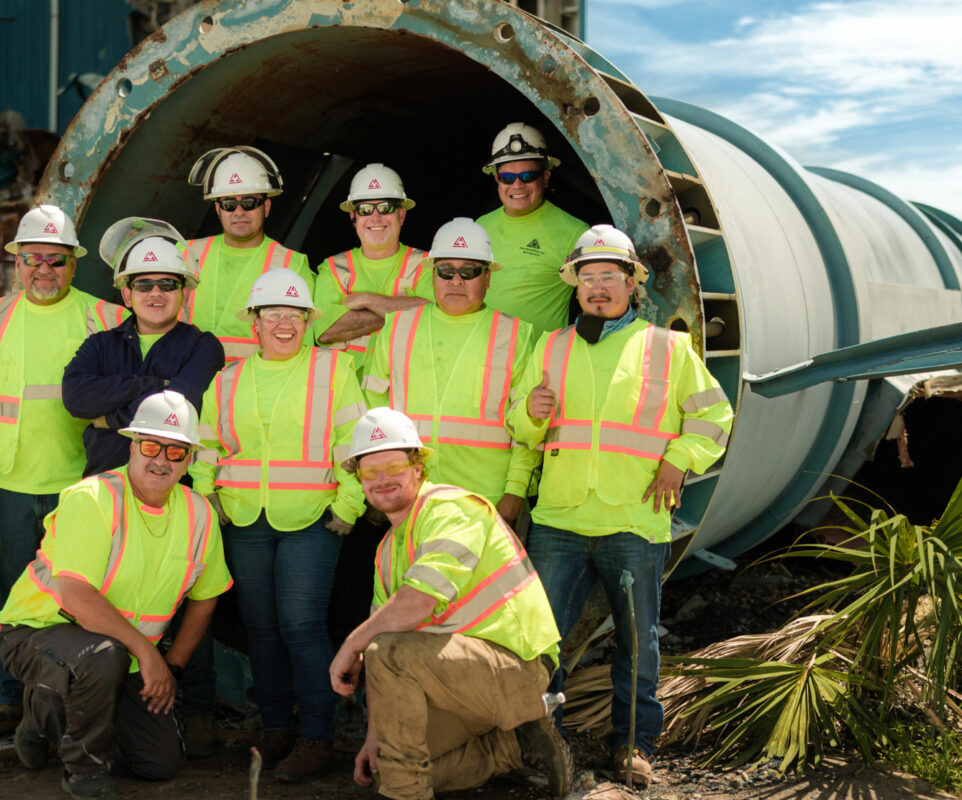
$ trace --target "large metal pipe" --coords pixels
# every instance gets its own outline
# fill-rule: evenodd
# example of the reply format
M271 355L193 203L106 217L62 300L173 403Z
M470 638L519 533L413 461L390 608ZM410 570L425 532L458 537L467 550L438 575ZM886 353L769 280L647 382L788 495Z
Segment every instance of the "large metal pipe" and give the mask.
M398 168L418 206L405 223L405 241L426 246L436 226L456 214L476 216L495 206L497 196L479 169L494 133L506 122L522 118L541 127L564 163L552 179L556 202L589 222L611 221L632 235L652 269L641 313L658 323L691 332L738 413L729 453L707 476L690 480L674 524L678 559L686 549L705 558L737 555L784 526L836 465L857 466L852 449L876 431L893 400L880 384L824 384L772 400L744 390L743 373L761 374L832 350L894 333L958 321L962 312L962 223L935 209L913 207L860 179L822 170L807 170L748 131L703 109L669 100L650 100L610 63L579 41L498 0L223 0L189 8L138 47L106 78L69 127L42 183L42 199L57 202L76 218L88 247L115 218L135 213L168 219L184 232L213 232L208 207L184 179L193 160L210 147L244 142L264 146L280 164L288 187L271 215L272 234L309 253L311 263L354 242L338 208L353 162L382 161ZM109 292L109 275L89 264L77 281L101 293ZM705 320L720 319L707 339Z

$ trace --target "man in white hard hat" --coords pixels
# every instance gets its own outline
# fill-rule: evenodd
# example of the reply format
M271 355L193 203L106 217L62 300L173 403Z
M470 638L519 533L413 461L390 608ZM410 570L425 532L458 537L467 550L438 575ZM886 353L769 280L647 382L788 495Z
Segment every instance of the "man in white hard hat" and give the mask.
M517 122L508 125L498 133L493 142L491 156L482 170L495 178L501 206L476 220L490 233L495 258L505 268L492 278L487 300L489 307L528 321L533 325L536 335L562 327L568 323L571 288L559 279L558 271L580 235L588 228L587 224L559 208L545 198L552 170L560 165L560 160L549 154L545 140L540 131L528 124Z
M425 275L421 266L425 253L400 242L401 229L407 213L416 203L405 194L400 176L392 169L380 163L372 163L359 170L351 181L348 197L339 207L348 214L359 240L359 247L329 257L318 268L315 304L322 312L321 320L314 326L317 342L353 352L359 375L363 375L371 334L381 329L388 313L433 301L430 277Z
M458 485L487 497L508 524L514 526L522 509L533 469L541 462L540 452L517 444L503 425L512 390L520 381L533 346L532 325L484 306L492 275L503 268L494 260L490 240L484 228L467 218L457 218L438 228L425 267L433 272L435 304L389 314L374 345L362 385L369 407L388 405L406 413L414 422L423 440L433 445L432 475L437 482Z
M200 409L203 394L215 374L224 366L224 349L214 335L178 320L184 299L199 285L197 263L179 232L166 222L133 217L122 219L110 226L101 238L100 255L114 271L114 285L121 293L125 304L134 313L118 327L88 337L64 371L63 404L75 417L92 421L83 433L87 459L84 477L122 466L129 458L129 440L117 431L129 424L137 407L147 396L165 388L182 393L195 408Z
M197 160L190 172L188 182L202 187L205 200L212 200L223 234L189 241L203 278L202 286L190 294L185 306L184 320L215 334L222 342L228 363L257 353L258 343L250 326L237 319L235 311L242 306L255 279L270 268L291 268L313 288L314 277L305 255L289 249L265 234L264 226L271 209L271 198L283 193L283 180L275 164L266 154L254 147L238 146L212 149Z
M26 686L24 714L15 734L15 750L24 767L41 770L53 744L64 767L63 788L72 798L113 798L117 792L110 772L150 779L171 779L181 759L179 735L171 712L180 672L206 629L218 597L232 583L224 559L218 519L205 498L178 483L198 442L197 413L180 393L166 391L147 397L122 433L131 438L129 465L84 480L66 489L45 522L47 531L38 554L18 580L0 614L0 657ZM186 613L177 635L164 656L156 647L181 602L186 599Z
M662 573L670 552L672 506L678 507L685 471L703 472L723 454L732 422L732 410L721 388L692 347L690 335L660 328L640 319L630 301L635 288L648 277L629 236L609 225L596 225L583 235L563 267L562 278L576 288L581 311L574 325L541 337L527 368L520 397L508 412L508 425L517 439L532 447L544 444L543 472L527 544L531 558L545 586L562 636L566 636L578 619L592 583L599 578L611 603L618 640L613 663L612 731L609 741L616 776L639 786L647 785L651 771L647 760L662 729L663 711L656 697L659 663L657 630ZM634 733L630 730L632 682L632 619L621 581L625 569L632 575L638 648L637 695ZM562 689L564 675L557 672L551 687L555 691Z
M549 701L544 695L551 674L558 668L558 636L544 592L519 540L484 497L461 488L430 483L425 472L433 451L422 443L412 422L399 411L383 407L370 410L356 425L346 469L356 472L369 503L387 515L393 527L379 547L375 564L373 613L345 639L330 668L332 685L346 696L357 690L361 666L365 668L369 723L367 740L355 761L355 781L370 786L374 774L380 775L379 796L403 800L428 800L437 791L470 788L525 764L545 770L551 795L559 798L570 789L572 760L562 737L546 719Z
M63 405L61 398L62 371L86 336L116 326L123 320L124 310L72 287L77 259L87 252L79 243L72 221L57 206L43 205L30 210L20 222L16 235L4 248L15 256L16 283L22 288L0 299L0 555L0 604L26 565L33 559L43 532L43 518L56 505L58 492L81 478L85 460L81 433L86 423L72 418ZM21 715L21 687L0 667L0 737L13 730Z

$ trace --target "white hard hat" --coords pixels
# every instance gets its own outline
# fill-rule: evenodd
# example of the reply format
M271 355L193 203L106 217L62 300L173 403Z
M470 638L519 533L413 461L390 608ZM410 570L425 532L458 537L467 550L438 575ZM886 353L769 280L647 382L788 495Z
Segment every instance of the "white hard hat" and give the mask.
M59 207L52 205L40 205L27 212L21 219L14 239L6 244L4 250L15 255L20 252L20 243L28 243L58 245L73 248L73 255L79 258L87 254L86 248L80 246L72 220Z
M307 322L318 318L322 313L313 306L310 289L304 279L293 270L286 268L274 268L260 275L252 285L246 306L235 315L240 319L249 322L255 319L255 310L262 307L279 306L302 309L308 312Z
M164 221L147 218L129 217L115 222L105 232L100 241L99 249L100 257L114 270L114 287L119 288L126 286L129 276L146 273L165 273L183 277L188 288L193 289L198 285L200 276L198 265L186 242L176 228Z
M442 225L435 234L428 257L423 262L432 270L437 259L449 258L458 259L467 259L485 262L491 271L502 270L502 265L495 261L489 234L481 225L466 217L458 217Z
M205 201L221 197L260 194L265 194L270 198L283 192L283 181L276 165L271 158L257 148L245 146L216 148L207 152L195 162L188 177L188 184L203 186Z
M612 262L623 266L640 286L647 280L648 270L639 260L633 243L627 235L613 226L606 224L599 224L592 227L578 238L575 249L568 257L565 263L560 269L560 276L567 283L576 287L578 265L600 261Z
M546 161L549 168L557 167L561 163L559 159L548 154L546 142L540 131L528 124L517 122L508 125L497 134L492 145L490 158L482 170L487 174L496 174L498 164L523 160L537 160Z
M434 451L423 444L412 421L401 412L385 406L370 409L357 422L353 433L349 457L342 462L342 466L348 471L356 469L358 459L366 455L378 452L394 450L419 450L425 459L433 456Z
M388 200L392 199L401 201L401 207L406 210L415 207L415 202L406 196L401 179L397 172L381 163L372 163L359 170L352 179L347 200L341 203L339 207L342 211L349 212L353 211L356 203L367 201Z
M131 438L136 438L141 435L155 435L194 445L199 445L198 414L194 407L181 393L171 390L164 390L149 396L141 402L130 424L117 432Z

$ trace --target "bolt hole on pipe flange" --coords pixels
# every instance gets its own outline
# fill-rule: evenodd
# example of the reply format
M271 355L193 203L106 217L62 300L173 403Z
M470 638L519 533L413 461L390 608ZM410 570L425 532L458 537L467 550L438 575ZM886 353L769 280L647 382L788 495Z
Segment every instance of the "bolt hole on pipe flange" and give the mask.
M586 99L582 105L582 109L585 116L589 117L593 116L599 112L601 107L600 101L595 96L591 96Z
M689 326L686 320L685 320L679 316L675 316L669 319L667 327L671 330L685 333L689 332Z
M644 212L649 218L653 218L657 217L661 209L661 205L656 199L652 198L644 205Z
M510 23L504 22L496 26L494 30L494 36L495 40L501 43L507 43L514 39L516 33Z
M71 161L61 161L58 166L58 174L61 182L70 183L75 172L75 168Z
M122 98L126 98L131 94L133 87L132 82L128 79L124 78L117 82L116 89L118 96Z
M202 35L209 33L212 29L214 25L214 21L210 15L204 17L201 21L199 25L199 33Z

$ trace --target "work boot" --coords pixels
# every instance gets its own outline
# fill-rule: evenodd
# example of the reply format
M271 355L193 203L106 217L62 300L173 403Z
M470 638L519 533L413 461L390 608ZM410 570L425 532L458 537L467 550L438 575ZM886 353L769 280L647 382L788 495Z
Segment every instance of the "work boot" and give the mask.
M5 704L0 704L0 738L6 737L14 733L23 715L23 707L19 705Z
M214 718L212 714L202 714L185 717L183 727L183 735L186 759L205 759L213 756L218 742L215 731Z
M278 780L293 783L305 783L316 779L322 776L328 771L333 755L333 742L299 737L291 754L277 765L275 776Z
M651 781L652 769L644 753L635 748L632 752L630 773L632 786L642 788L648 787ZM616 752L613 758L613 766L616 778L621 783L628 784L629 780L628 754L630 749L626 746L622 746Z
M558 798L564 796L570 791L573 780L573 763L569 748L552 720L548 718L541 718L521 725L514 730L520 749L523 762L526 766L543 772L548 780L548 789L552 797Z
M21 763L27 768L33 770L40 770L47 764L49 750L49 742L36 731L28 718L24 716L15 731L14 740L15 751Z
M266 730L262 738L256 745L262 757L263 767L268 768L273 768L284 758L290 754L294 746L296 738L295 733L291 730Z
M95 798L101 800L109 800L117 796L117 788L114 779L104 771L95 771L82 773L64 773L61 784L62 789L66 792L75 800L86 800L90 798Z

